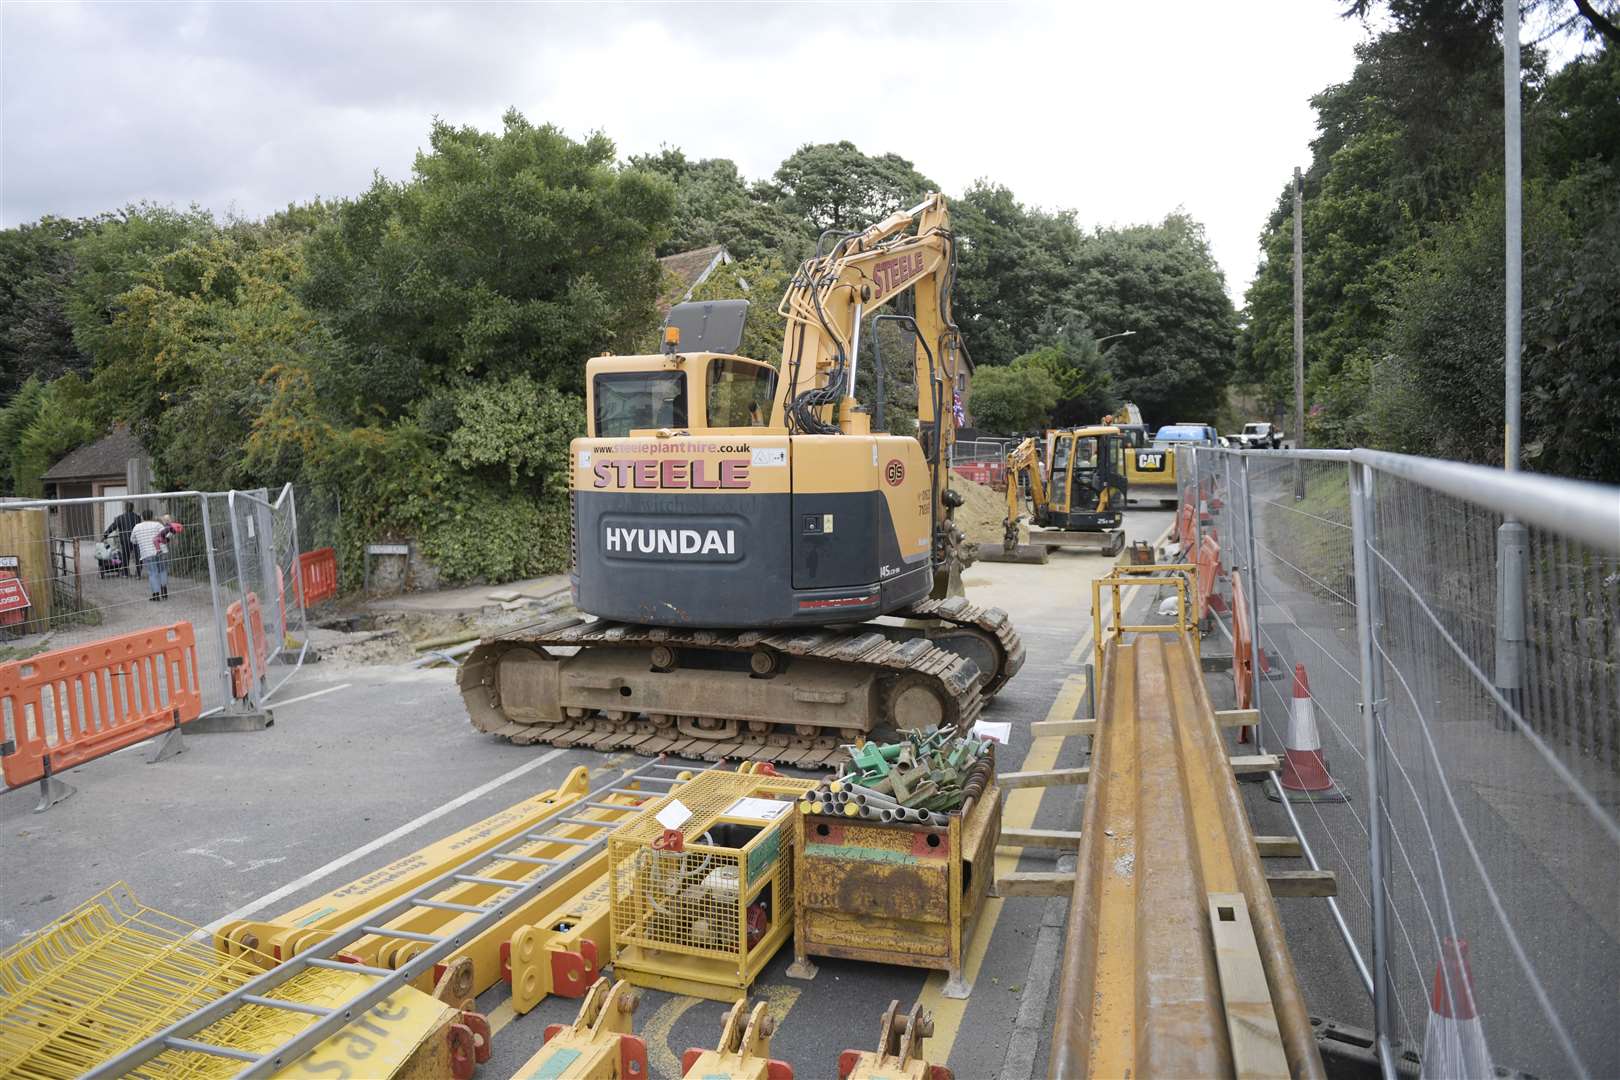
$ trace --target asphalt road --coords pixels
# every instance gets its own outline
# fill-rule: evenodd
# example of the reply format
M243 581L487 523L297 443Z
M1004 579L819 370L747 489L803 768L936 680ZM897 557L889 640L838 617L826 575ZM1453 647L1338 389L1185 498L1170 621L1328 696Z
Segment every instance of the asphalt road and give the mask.
M581 763L602 777L635 762L590 752L514 746L470 729L449 673L366 667L334 672L313 664L283 688L274 728L259 733L190 736L186 754L152 766L134 749L75 770L68 777L80 792L45 814L33 815L31 790L0 795L0 947L8 945L117 881L126 881L142 901L201 926L257 912L273 916L551 786ZM890 1000L923 1001L936 1015L936 1034L926 1053L935 1062L943 1052L961 1079L1044 1075L1056 993L1052 986L1067 901L1012 897L990 902L968 958L974 993L964 1003L942 997L942 974L827 960L808 984L784 977L792 946L785 947L753 989L780 1017L772 1054L793 1063L802 1077L833 1075L840 1050L874 1048L879 1018ZM1078 690L1090 649L1090 581L1110 563L1101 557L1058 552L1046 566L979 564L966 574L969 595L1012 611L1028 649L1027 665L989 706L985 719L1013 722L1013 744L1000 756L1003 770L1083 765L1083 740L1029 739L1027 722L1087 713ZM656 1075L668 1074L686 1046L713 1046L725 1007L717 1003L648 992L634 1026L648 1038ZM573 1019L578 1003L557 997L514 1019L501 984L479 1000L499 1028L484 1076L509 1076L540 1044L546 1024ZM1313 922L1326 916L1318 902L1282 901L1290 940L1311 985L1342 986L1350 976L1343 949ZM1078 829L1082 789L1057 787L1012 793L1003 812L1005 826ZM1170 511L1131 510L1129 538L1153 540L1172 521ZM1000 859L999 870L1053 868L1055 852ZM1258 832L1284 831L1257 820Z

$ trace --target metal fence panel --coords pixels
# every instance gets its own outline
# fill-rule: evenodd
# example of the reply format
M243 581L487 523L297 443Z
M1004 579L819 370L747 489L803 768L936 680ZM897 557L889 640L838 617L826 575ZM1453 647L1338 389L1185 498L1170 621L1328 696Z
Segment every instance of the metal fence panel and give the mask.
M243 650L231 639L232 604L244 615L250 593L261 607L262 629L247 619L246 632L271 663L257 666L248 703L257 706L302 664L308 627L299 584L300 523L294 490L288 485L272 501L266 492L175 492L70 500L15 500L0 504L0 578L17 577L30 603L21 610L0 608L0 662L91 642L160 624L189 620L195 632L203 711L219 710L234 702L229 660ZM175 524L161 559L145 559L126 541L130 519L121 519L125 512ZM335 531L335 514L318 513L309 534Z
M195 629L204 709L217 708L229 701L224 682L211 674L224 669L223 641L214 631L216 609L209 566L203 500L197 493L168 493L89 499L15 502L0 505L0 562L17 560L17 573L32 604L22 613L0 614L0 661L83 644L160 624L189 620ZM182 529L168 540L162 561L163 577L157 577L153 560L144 560L126 540L124 513L170 519ZM166 581L167 592L152 592L155 581Z
M1341 802L1294 794L1286 808L1316 861L1337 872L1341 888L1332 912L1376 1007L1373 1020L1384 1040L1429 1047L1425 1075L1459 1075L1493 1064L1541 1075L1620 1075L1620 1029L1612 1014L1620 971L1620 497L1610 489L1569 490L1587 508L1561 522L1559 497L1524 505L1522 634L1505 567L1517 556L1494 476L1479 470L1477 498L1464 497L1457 483L1424 483L1426 461L1359 452L1247 452L1183 448L1177 462L1185 502L1198 508L1198 537L1215 537L1222 552L1208 632L1231 639L1231 574L1242 575L1271 671L1257 680L1263 746L1285 752L1297 693L1308 699ZM1431 1016L1437 979L1461 1020L1446 1027ZM1592 526L1592 506L1615 522L1608 546L1570 538L1605 534Z

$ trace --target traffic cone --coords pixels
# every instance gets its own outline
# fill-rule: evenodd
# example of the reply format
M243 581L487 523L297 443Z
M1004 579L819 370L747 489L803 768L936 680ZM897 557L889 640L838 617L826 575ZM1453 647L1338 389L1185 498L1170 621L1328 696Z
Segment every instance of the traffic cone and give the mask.
M1442 954L1436 969L1420 1069L1421 1080L1471 1080L1495 1075L1478 1012L1468 958L1468 945L1465 939L1446 937L1442 939Z
M1348 797L1337 787L1328 771L1322 752L1319 732L1314 713L1314 701L1310 693L1305 666L1299 662L1294 669L1293 706L1285 742L1285 756L1280 782L1290 802L1346 802ZM1273 790L1271 796L1275 801L1277 797Z

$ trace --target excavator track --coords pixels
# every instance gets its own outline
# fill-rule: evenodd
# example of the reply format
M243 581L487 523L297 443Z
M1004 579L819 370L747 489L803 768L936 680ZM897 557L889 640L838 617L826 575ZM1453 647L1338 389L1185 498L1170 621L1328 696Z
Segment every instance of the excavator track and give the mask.
M987 697L1015 673L1025 660L1022 644L1005 612L955 599L923 601L894 615L927 622L923 628L867 623L777 631L735 631L658 627L582 618L479 644L458 673L458 682L475 728L518 742L672 755L714 761L735 757L809 768L834 765L843 745L897 726L955 725L965 730L979 717ZM994 655L995 668L988 683L974 656ZM578 649L573 656L555 655L552 649ZM967 645L968 655L952 650L951 645Z

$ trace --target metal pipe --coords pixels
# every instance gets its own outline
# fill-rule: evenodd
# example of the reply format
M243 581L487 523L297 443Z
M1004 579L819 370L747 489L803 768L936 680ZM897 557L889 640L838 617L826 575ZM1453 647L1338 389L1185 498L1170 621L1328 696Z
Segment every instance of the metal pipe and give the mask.
M1248 457L1242 457L1240 473L1244 487L1243 498L1247 541L1246 545L1247 573L1251 583L1248 607L1250 644L1254 653L1251 664L1251 705L1257 709L1263 708L1261 693L1261 671L1260 654L1263 647L1260 635L1259 618L1262 590L1259 579L1253 508L1249 485L1250 471ZM1256 753L1264 753L1263 724L1256 724L1254 728Z
M205 553L209 573L211 599L214 615L214 623L220 649L220 657L226 689L226 703L235 699L231 668L227 662L230 655L224 612L220 605L219 584L208 506L209 496L205 493L199 497Z
M1385 883L1387 860L1385 829L1386 813L1382 798L1385 749L1381 730L1382 700L1377 688L1380 676L1374 648L1375 574L1370 553L1375 523L1368 487L1369 466L1352 465L1349 476L1352 520L1357 636L1360 665L1368 818L1370 891L1371 895L1374 1028L1380 1065L1386 1078L1394 1078L1394 1064L1391 1050L1393 989L1390 971L1388 907Z
M863 304L857 300L852 330L852 339L850 352L851 358L846 393L846 397L855 398L859 356L860 337L862 322Z
M1497 513L1530 526L1570 538L1612 555L1620 555L1620 487L1537 474L1533 476L1465 463L1364 449L1342 450L1241 450L1221 449L1221 453L1292 459L1354 462Z
M1352 460L1539 528L1574 539L1610 554L1620 555L1620 488L1542 475L1535 476L1448 461L1359 449L1351 452Z
M1505 224L1505 429L1504 470L1515 473L1520 467L1520 451L1522 272L1522 203L1519 14L1516 3L1504 3L1503 52Z
M15 510L37 508L48 508L56 506L94 504L113 502L135 502L145 500L169 500L181 497L194 496L204 496L211 493L191 490L183 491L133 493L117 496L80 497L52 499L24 499L6 500L2 506L7 510Z
M1296 446L1303 447L1305 442L1304 423L1304 389L1303 263L1302 190L1301 170L1295 166L1293 180L1293 328L1294 362L1294 417ZM1306 496L1303 464L1295 463L1295 497L1298 501Z
M235 490L226 493L227 508L231 531L234 560L239 591L242 595L242 618L246 655L241 658L248 671L246 699L250 707L256 710L262 708L262 693L254 673L254 641L247 601L248 591L245 586L241 543L235 510Z

